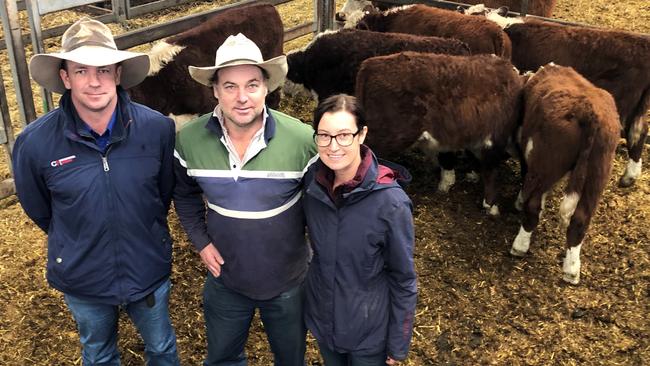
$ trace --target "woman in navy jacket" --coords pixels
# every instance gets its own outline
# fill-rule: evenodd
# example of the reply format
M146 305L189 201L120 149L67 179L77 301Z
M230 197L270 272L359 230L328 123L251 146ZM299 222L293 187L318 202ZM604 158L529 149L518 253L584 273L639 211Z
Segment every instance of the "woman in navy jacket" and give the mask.
M372 152L363 142L368 131L361 107L354 97L342 94L326 98L314 112L315 141L318 146L319 158L310 168L306 176L305 212L314 255L307 275L305 317L306 325L317 340L326 366L351 365L390 365L406 358L412 334L417 291L413 256L414 234L411 202L397 181L409 180L408 173L403 167L386 162L379 162Z

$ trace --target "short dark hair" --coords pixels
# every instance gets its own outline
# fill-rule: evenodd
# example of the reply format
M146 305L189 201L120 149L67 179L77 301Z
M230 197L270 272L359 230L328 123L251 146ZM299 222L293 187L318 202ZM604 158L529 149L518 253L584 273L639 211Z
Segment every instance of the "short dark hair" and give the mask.
M214 85L218 83L218 73L220 69L219 69L215 71L212 76L209 80L210 81L210 85ZM264 81L268 81L269 77L269 76L268 72L264 69L258 66L259 69L261 70Z
M356 125L359 130L366 126L366 122L365 113L361 105L355 97L345 94L337 94L328 97L319 103L314 112L314 117L313 124L315 130L318 130L318 126L324 114L330 112L346 111L353 115L355 119Z

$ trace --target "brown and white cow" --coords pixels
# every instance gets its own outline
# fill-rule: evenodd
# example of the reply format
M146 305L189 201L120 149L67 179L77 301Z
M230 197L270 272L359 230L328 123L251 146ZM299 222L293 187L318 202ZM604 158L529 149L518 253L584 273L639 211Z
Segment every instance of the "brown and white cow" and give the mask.
M363 15L362 13L374 7L381 10L387 10L397 5L389 3L384 3L380 1L358 0L347 0L339 11L335 15L335 20L340 23L355 22ZM465 0L460 2L474 5L481 4L486 7L493 8L506 7L511 11L521 13L521 0ZM557 0L529 0L527 14L535 15L545 17L551 17L554 8L556 4Z
M565 195L560 207L560 217L566 229L566 253L563 264L564 280L576 285L580 278L580 252L585 234L602 193L608 181L619 136L619 125L615 102L608 92L595 86L571 68L551 64L542 68L527 81L524 87L525 110L520 140L520 144L527 169L522 190L518 199L520 205L523 200L524 217L522 225L510 251L513 255L522 256L528 251L532 232L537 225L544 205L544 197L562 177L569 174Z
M229 35L242 33L255 42L260 49L265 59L282 55L284 31L282 22L276 8L268 4L262 4L228 10L214 16L198 26L156 43L149 52L151 65L148 77L140 84L128 90L132 99L173 118L176 122L178 129L184 122L201 114L208 113L215 107L216 103L212 89L199 84L192 79L188 72L188 65L207 66L213 65L216 51ZM279 104L279 90L267 96L267 103L274 108Z
M461 14L455 11L446 10L419 4L396 8L381 12L371 11L366 13L356 24L357 29L385 32L391 32L459 39L469 46L471 54L492 54L509 59L511 55L511 43L507 36L499 26L485 18Z
M624 136L627 141L629 160L624 174L620 180L621 186L631 186L640 175L642 164L641 158L648 131L648 124L645 118L646 112L650 106L650 37L634 33L578 26L568 26L530 19L524 21L507 18L505 31L513 43L512 62L518 69L533 71L541 66L551 62L573 68L595 85L610 92L615 99ZM503 17L493 16L492 19L498 22Z
M372 131L366 142L381 156L396 155L417 142L423 144L431 150L446 151L470 150L480 157L485 196L483 204L490 214L498 214L496 187L496 168L506 155L505 149L513 140L520 118L523 80L508 60L491 55L457 56L405 52L393 55L374 57L363 62L357 76L356 93L366 113L368 126ZM445 182L447 172L441 172L441 184Z
M411 51L459 55L469 55L469 49L467 45L456 39L418 36L399 33L383 33L351 29L345 29L335 32L328 31L317 35L311 43L301 50L288 53L287 58L289 69L284 90L285 94L291 94L291 91L307 89L320 100L338 93L354 94L354 85L359 67L364 60L374 56L387 55L404 51Z

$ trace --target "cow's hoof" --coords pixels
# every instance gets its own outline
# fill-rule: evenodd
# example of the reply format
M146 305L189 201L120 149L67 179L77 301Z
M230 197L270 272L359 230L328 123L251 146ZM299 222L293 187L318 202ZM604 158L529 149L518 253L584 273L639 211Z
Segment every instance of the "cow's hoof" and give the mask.
M524 257L527 253L527 251L525 251L519 250L513 247L510 249L510 253L512 256L519 257Z
M484 198L482 205L483 207L490 216L496 216L500 215L500 212L497 204L491 205L490 206Z
M563 275L563 280L568 283L574 285L578 285L580 281L580 272L573 274L564 272Z
M619 181L619 187L625 188L630 187L634 185L636 180L633 178L629 176L625 175L626 176L622 176Z

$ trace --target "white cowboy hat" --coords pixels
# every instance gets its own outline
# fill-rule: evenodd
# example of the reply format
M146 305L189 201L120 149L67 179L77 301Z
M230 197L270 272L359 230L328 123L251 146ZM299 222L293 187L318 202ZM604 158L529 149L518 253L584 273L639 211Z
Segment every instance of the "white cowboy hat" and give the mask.
M122 68L120 84L123 88L127 89L141 83L147 75L149 70L149 57L145 54L118 50L110 30L107 26L100 22L87 17L83 17L70 26L62 36L62 48L59 53L41 54L34 55L30 60L29 67L33 79L46 89L61 94L65 93L66 89L59 75L62 60L67 60L90 66L105 66L120 63Z
M203 67L189 66L189 72L192 78L203 85L211 86L211 80L214 74L218 69L238 65L255 65L265 70L268 74L267 89L270 92L278 88L283 82L286 76L288 68L286 60L286 56L282 55L264 61L262 54L258 46L244 35L240 33L235 36L231 35L224 42L216 51L215 66Z

